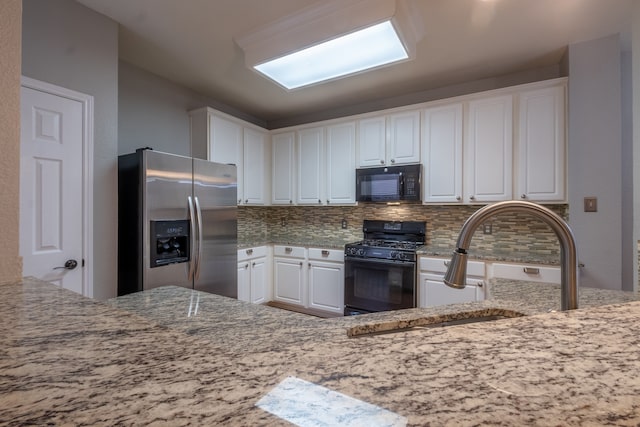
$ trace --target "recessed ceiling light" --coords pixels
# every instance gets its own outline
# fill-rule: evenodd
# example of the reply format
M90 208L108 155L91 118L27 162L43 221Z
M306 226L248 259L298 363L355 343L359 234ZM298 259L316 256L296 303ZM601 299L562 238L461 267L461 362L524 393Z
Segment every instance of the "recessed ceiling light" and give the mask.
M261 73L287 89L295 89L355 74L413 58L416 42L422 38L424 31L420 15L410 0L321 0L308 7L274 21L234 38L239 47L243 50L247 67Z
M320 82L334 79L408 59L408 53L390 21L386 21L304 49L276 59L254 66L255 69L288 89L293 89L314 84Z

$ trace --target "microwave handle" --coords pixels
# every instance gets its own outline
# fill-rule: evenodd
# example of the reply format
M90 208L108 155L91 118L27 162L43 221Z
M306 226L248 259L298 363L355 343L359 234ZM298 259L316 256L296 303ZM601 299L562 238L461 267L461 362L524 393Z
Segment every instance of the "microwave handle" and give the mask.
M399 195L401 199L404 197L405 184L404 175L401 171L399 174Z

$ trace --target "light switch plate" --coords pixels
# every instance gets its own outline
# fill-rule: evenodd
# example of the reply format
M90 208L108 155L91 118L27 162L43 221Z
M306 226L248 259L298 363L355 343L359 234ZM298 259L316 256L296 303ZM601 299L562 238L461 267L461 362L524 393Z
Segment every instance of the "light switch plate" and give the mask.
M597 212L597 197L585 197L584 200L584 212Z

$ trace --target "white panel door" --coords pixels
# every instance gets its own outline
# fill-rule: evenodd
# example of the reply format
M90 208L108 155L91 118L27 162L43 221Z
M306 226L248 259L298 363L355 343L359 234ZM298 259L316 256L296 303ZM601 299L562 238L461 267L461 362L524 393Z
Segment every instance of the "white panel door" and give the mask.
M237 299L243 301L249 302L251 298L251 292L250 288L251 284L251 274L249 269L250 263L246 261L238 264L237 271L238 276L237 281L237 285L238 289L237 294Z
M327 127L326 151L327 155L327 204L355 204L355 155L356 151L355 146L355 122L350 122Z
M274 300L304 306L305 300L304 288L305 284L303 274L304 261L298 259L274 258Z
M267 284L267 273L268 271L266 258L259 258L251 261L251 302L255 304L261 304L268 301Z
M389 116L389 133L387 149L387 154L388 164L394 165L420 163L420 111L409 111Z
M284 133L273 135L272 140L272 204L293 204L294 149L295 133L293 132Z
M518 97L519 114L518 139L518 198L535 201L565 201L565 107L564 86L559 86L523 92Z
M309 261L309 307L316 309L334 312L340 314L344 314L344 263L329 262Z
M512 108L512 95L501 96L470 101L468 108L467 134L464 142L465 164L464 201L468 203L477 203L511 200L513 195L512 187L513 183L512 166L513 161Z
M431 108L423 111L423 137L422 160L424 167L423 183L424 193L423 200L430 203L455 202L462 202L462 180L463 176L462 163L462 152L463 112L462 103L444 106Z
M317 128L303 129L298 132L298 180L297 184L298 192L297 203L304 204L316 205L323 204L324 196L324 187L323 183L325 178L324 173L324 128L319 127Z
M381 116L360 120L358 124L358 163L360 167L373 166L380 166L385 164L386 160L386 116Z
M241 125L233 121L214 115L210 115L210 125L209 160L214 162L226 164L233 164L237 166L237 178L238 204L242 204L244 191L243 150L243 129Z
M81 294L85 291L82 272L83 254L83 104L78 101L28 88L22 87L21 102L20 254L23 258L23 274L48 281ZM76 267L71 269L75 261Z
M244 198L242 203L264 205L266 200L265 196L266 188L265 182L267 182L265 171L267 147L266 142L266 134L252 129L244 128L244 158L243 165L244 173L243 192Z

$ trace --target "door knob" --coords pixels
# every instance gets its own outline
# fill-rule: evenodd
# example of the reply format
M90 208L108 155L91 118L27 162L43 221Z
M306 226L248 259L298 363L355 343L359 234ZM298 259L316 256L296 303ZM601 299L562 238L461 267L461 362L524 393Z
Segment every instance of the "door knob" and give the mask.
M52 269L63 269L72 270L76 268L78 264L77 260L71 259L65 262L64 266L56 267Z

